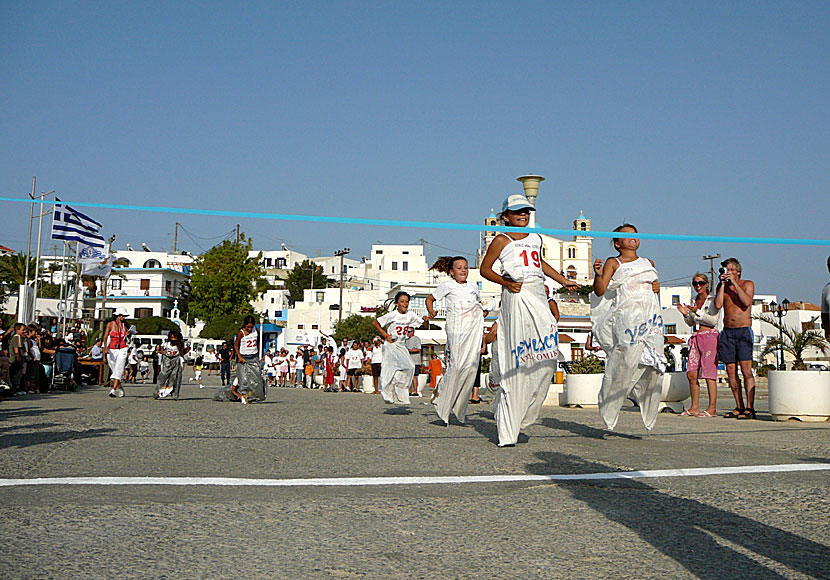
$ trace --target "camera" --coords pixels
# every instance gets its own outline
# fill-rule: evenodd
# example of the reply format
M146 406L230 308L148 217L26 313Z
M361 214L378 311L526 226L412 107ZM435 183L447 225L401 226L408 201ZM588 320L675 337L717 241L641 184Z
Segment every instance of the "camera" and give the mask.
M725 266L724 268L722 262L722 267L719 268L719 272L720 276L723 276L726 272ZM728 284L731 282L729 279L724 280L725 283Z

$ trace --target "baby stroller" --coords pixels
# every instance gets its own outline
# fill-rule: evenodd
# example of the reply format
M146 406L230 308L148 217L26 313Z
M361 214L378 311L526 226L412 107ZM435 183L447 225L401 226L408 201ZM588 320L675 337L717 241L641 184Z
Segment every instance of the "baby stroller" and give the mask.
M54 363L52 375L52 390L58 389L70 391L76 390L78 386L74 379L74 371L77 360L77 356L75 348L71 346L61 346L57 350L54 356Z

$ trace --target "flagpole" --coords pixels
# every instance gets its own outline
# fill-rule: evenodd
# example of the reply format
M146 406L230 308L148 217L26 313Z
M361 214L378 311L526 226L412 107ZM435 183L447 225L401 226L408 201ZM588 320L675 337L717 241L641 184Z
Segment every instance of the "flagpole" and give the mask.
M78 297L79 287L83 288L82 287L81 282L81 265L78 260L79 256L79 248L80 242L76 242L76 251L75 256L76 264L76 268L75 289L73 303L73 320L77 321L78 315Z
M29 263L31 248L31 242L32 224L34 209L34 201L36 177L33 177L32 190L30 197L33 201L30 205L30 217L28 230L27 247L24 280L24 285L28 286ZM24 323L29 322L24 320Z
M66 332L65 323L66 325L66 249L67 243L64 240L63 245L63 253L61 265L61 272L60 303L61 307L60 312L60 317L61 319L58 328L62 328L61 337L65 336Z
M102 297L102 304L99 312L99 316L101 319L101 327L102 337L105 326L103 315L106 304L108 283L110 275L102 278L103 282ZM109 238L108 243L105 247L106 253L106 257L108 261L112 253L112 245L116 238L115 234ZM95 318L95 314L93 310L93 319Z
M33 303L32 309L35 321L37 318L37 306L38 294L40 261L41 257L42 219L45 214L49 213L53 209L51 208L45 212L43 210L43 199L54 192L54 190L46 193L43 193L39 196L40 200L39 221L37 247L37 254L35 268Z

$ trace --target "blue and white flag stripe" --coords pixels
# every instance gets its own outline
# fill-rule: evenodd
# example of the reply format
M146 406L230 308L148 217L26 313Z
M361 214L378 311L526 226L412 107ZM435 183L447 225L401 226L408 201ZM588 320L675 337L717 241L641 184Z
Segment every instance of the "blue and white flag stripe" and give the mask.
M100 234L101 224L82 213L68 206L56 204L53 217L51 238L57 240L76 241L102 249L105 245L104 239Z

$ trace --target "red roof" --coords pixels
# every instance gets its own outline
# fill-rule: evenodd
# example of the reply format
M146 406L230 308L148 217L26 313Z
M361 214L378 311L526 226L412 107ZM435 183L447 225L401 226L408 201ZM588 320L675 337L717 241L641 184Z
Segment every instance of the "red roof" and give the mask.
M559 337L559 342L562 343L562 342L569 343L575 342L575 339L574 339L568 335L560 332Z
M668 335L664 337L664 342L667 344L684 344L687 342L686 341L678 337L672 335Z

